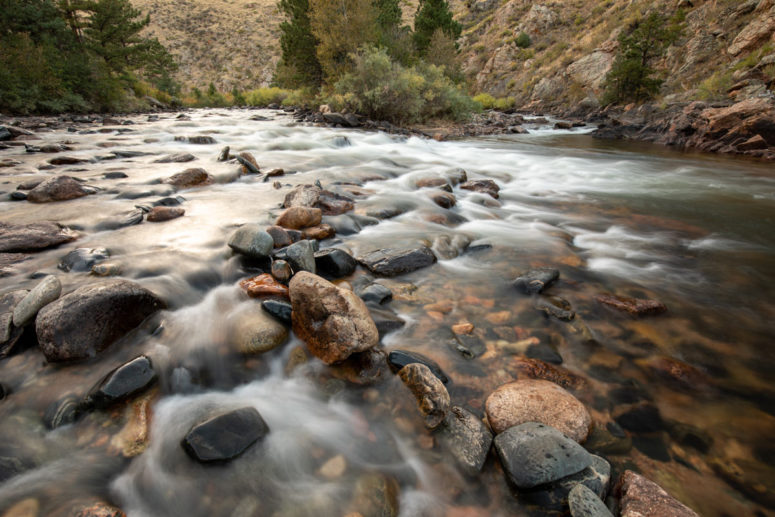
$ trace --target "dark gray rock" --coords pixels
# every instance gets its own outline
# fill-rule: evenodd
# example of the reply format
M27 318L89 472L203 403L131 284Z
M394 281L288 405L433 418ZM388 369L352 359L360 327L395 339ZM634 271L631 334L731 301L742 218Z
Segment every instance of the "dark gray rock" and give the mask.
M9 198L13 201L22 201L27 200L28 195L24 192L17 190L9 194Z
M157 375L149 358L145 356L140 356L108 373L91 391L88 396L89 405L99 409L103 409L123 400L127 399L151 386L157 379Z
M513 284L517 289L526 294L536 294L541 292L548 287L559 278L559 270L551 268L537 268L523 273L514 280Z
M556 481L579 472L590 466L593 460L591 455L577 443L556 429L546 425L534 422L529 422L509 428L495 437L494 441L497 453L510 481L520 489L531 488Z
M355 289L356 294L362 298L366 303L381 304L391 300L393 295L392 291L388 288L378 283L370 283L362 287Z
M547 510L561 511L568 507L569 494L574 487L581 485L592 491L598 499L603 499L607 493L610 485L611 469L610 464L601 457L592 455L592 465L579 472L552 483L551 483L520 492L520 499L530 504L535 505Z
M61 270L67 272L73 271L76 272L90 271L94 265L109 258L111 253L105 248L77 248L66 255L59 263L57 267Z
M530 345L525 352L525 356L529 358L536 359L549 363L556 364L562 364L563 360L562 356L550 346L544 343L540 343L538 344Z
M213 144L217 143L213 137L209 136L191 136L187 139L189 143L194 144L204 145Z
M292 321L292 307L290 303L285 301L270 299L262 301L261 306L267 313L279 321L290 325Z
M476 476L482 469L485 462L493 440L492 434L482 420L466 410L457 406L453 406L444 421L444 425L440 429L437 436L442 447L453 457L464 473L470 476Z
M568 499L570 511L572 517L613 517L613 515L608 509L601 499L591 490L582 484L577 484L570 492Z
M623 428L633 432L652 432L661 431L665 426L660 413L657 407L649 403L641 403L625 410L615 418L616 422Z
M285 250L285 259L291 266L294 272L307 271L316 274L316 268L315 251L313 242L309 240L302 240L289 246Z
M318 251L314 255L317 272L322 276L330 278L339 278L349 276L354 272L357 266L357 261L348 253L343 250L334 248L329 248Z
M212 418L193 427L184 438L181 444L190 457L202 463L225 462L237 457L259 440L268 434L269 428L257 410L252 407L245 407Z
M230 148L229 146L225 146L220 152L217 161L221 162L228 161L230 158Z
M153 202L153 206L159 206L172 207L181 205L185 200L182 196L168 197L163 197L157 201Z
M374 274L385 276L393 276L414 271L431 265L436 262L436 258L431 249L424 246L418 248L408 249L388 248L374 251L360 258L359 262L369 269Z
M43 308L36 319L36 331L40 347L49 362L73 361L92 357L103 350L137 326L150 315L166 307L165 303L151 292L135 283L124 280L111 280L79 288Z
M486 352L486 344L478 336L463 334L456 334L451 342L452 347L464 357L467 359L472 359L478 357Z
M121 179L128 178L127 174L123 172L108 172L103 175L104 180L105 179Z
M17 225L0 222L0 252L18 252L37 251L59 245L76 239L78 234L56 223L50 222L45 222Z
M444 384L448 383L449 379L438 364L432 359L419 353L405 350L393 350L388 355L387 360L389 365L395 373L408 364L416 363L423 364L428 367L433 374Z
M40 309L57 299L61 293L62 287L61 283L57 277L53 275L47 276L26 295L16 306L13 311L13 325L17 327L23 327L32 321L35 317Z
M405 325L405 321L391 310L375 306L370 303L367 307L372 318L377 328L380 339L388 333L400 329Z
M2 126L0 126L0 141L5 141L10 140L13 138L11 133L10 132L6 127Z
M274 241L271 235L265 231L259 225L253 224L246 224L236 230L229 240L228 245L232 250L243 255L254 258L262 258L270 256L274 246Z
M4 385L5 384L0 383L0 400L4 400L10 393L10 389Z
M266 232L273 238L274 248L282 248L290 245L294 242L289 233L288 230L280 226L274 225L266 228Z

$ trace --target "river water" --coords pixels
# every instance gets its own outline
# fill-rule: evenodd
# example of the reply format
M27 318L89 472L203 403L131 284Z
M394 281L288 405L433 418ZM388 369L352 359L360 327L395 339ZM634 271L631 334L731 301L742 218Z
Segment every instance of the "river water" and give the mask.
M407 323L381 340L384 349L414 350L435 359L448 374L451 400L482 417L484 400L498 386L518 377L526 343L537 343L574 378L573 393L588 406L597 427L586 447L607 458L616 476L627 468L638 470L705 516L775 515L775 396L772 322L775 318L775 181L771 165L592 139L585 129L562 131L528 125L532 133L446 142L378 133L297 125L282 111L198 110L186 118L133 116L131 126L74 125L76 131L42 129L30 143L66 143L74 149L63 154L91 160L82 164L37 170L51 155L25 153L21 147L0 151L0 158L21 162L0 170L0 191L12 192L20 182L65 172L99 189L95 195L55 204L0 201L0 221L18 223L54 220L79 231L79 239L11 266L0 280L0 293L36 285L39 272L59 274L65 292L100 279L86 272L61 272L56 264L74 248L106 248L122 274L164 297L170 308L91 362L51 366L34 346L0 362L0 379L12 392L0 405L0 457L18 473L0 483L0 514L22 500L35 500L41 515L63 515L79 501L105 500L132 516L348 515L375 486L379 501L396 498L400 515L548 515L508 487L494 454L477 478L463 476L425 428L409 391L387 370L368 383L311 359L293 370L287 366L303 344L293 336L282 346L261 356L243 357L230 347L228 319L251 303L236 284L249 273L225 244L235 227L245 223L272 224L285 194L295 185L316 182L356 199L356 214L382 216L380 222L321 243L321 247L340 246L359 256L379 248L452 243L434 266L380 282L394 292L386 306ZM48 405L69 393L84 395L106 372L144 352L161 372L159 385L129 405L91 413L75 423L49 432L41 418ZM202 466L188 459L179 443L187 431L215 409L256 407L272 430L265 440L228 465ZM547 293L567 300L577 315L569 322L546 316L510 284L525 269L558 267L562 277ZM491 178L501 187L499 199L455 187L457 206L448 210L435 205L416 181L449 173L463 168L470 179ZM170 195L183 196L184 218L112 229L134 207ZM601 305L595 297L604 293L659 300L669 308L665 314L637 318ZM269 179L239 175L238 164L216 161L220 148L252 152L263 170L283 168L287 175ZM115 437L136 423L139 413L150 418L147 448L138 455L116 453ZM177 191L158 181L189 167L203 167L216 178L213 185ZM457 351L451 325L472 322L485 349L473 360ZM659 409L642 428L623 432L610 424L624 411L638 404ZM187 163L154 164L161 155L191 152L197 160ZM198 146L174 138L210 134L218 143ZM147 155L110 158L115 151L141 151ZM344 282L354 285L367 271L360 269ZM107 172L125 172L126 179L104 179Z

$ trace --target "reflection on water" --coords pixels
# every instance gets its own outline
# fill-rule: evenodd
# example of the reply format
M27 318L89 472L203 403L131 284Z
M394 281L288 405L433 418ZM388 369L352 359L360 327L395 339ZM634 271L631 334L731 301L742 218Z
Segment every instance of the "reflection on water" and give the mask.
M12 265L0 281L0 292L34 286L33 272L59 273L66 291L96 280L85 272L61 273L55 266L74 247L107 248L120 273L160 294L172 307L92 363L53 367L33 348L0 362L0 380L14 392L0 404L0 459L21 474L0 483L0 511L28 496L39 499L42 511L53 514L70 500L97 498L115 503L131 516L178 515L345 515L357 507L360 491L377 491L403 515L444 515L453 509L490 515L543 515L510 493L496 460L490 460L478 480L458 473L424 428L407 390L386 372L368 387L352 384L346 372L311 361L292 371L285 366L298 354L296 339L261 357L238 356L229 338L229 318L254 302L244 299L234 284L251 269L230 254L224 242L236 226L245 223L272 224L289 185L315 182L355 197L357 215L394 216L323 244L343 246L357 256L381 247L437 243L440 236L465 236L477 249L383 283L395 293L389 307L408 323L383 339L383 347L415 350L435 359L449 375L452 400L481 416L484 399L493 389L519 375L517 343L533 336L562 357L564 367L585 381L575 393L589 408L600 431L589 446L612 462L615 473L634 466L705 516L750 515L773 507L772 435L775 430L775 392L772 387L775 280L775 180L767 166L751 162L680 153L656 147L597 141L581 132L543 130L526 135L443 142L376 133L297 126L284 114L261 111L270 121L249 120L256 111L201 110L185 122L166 115L151 123L139 116L121 132L83 134L61 130L39 133L44 143L67 142L86 163L38 171L48 156L11 148L0 155L23 163L0 171L6 194L24 181L64 172L100 189L96 195L61 203L0 202L0 221L20 223L52 219L80 231L79 240ZM131 419L132 407L91 414L74 425L47 432L40 418L48 405L66 393L83 394L109 370L142 352L150 356L163 372L160 386L147 396L152 411L149 449L130 461L117 458L108 443ZM257 407L272 431L266 440L233 463L210 468L193 463L178 444L189 428L214 409ZM546 317L509 285L520 272L539 265L559 268L562 278L549 292L570 302L577 316L571 323ZM501 188L497 203L488 195L454 188L457 205L449 211L436 205L416 181L433 176L448 176L461 167L473 179L493 178ZM658 431L632 432L611 447L602 429L632 404L646 401L658 407L663 421ZM146 223L110 230L135 207L172 195L182 195L185 217L159 224ZM658 299L670 308L665 315L640 320L608 309L595 300L602 293ZM238 173L237 165L215 160L224 145L255 155L262 169L283 168L282 187ZM481 357L465 360L454 347L451 325L472 322L487 349ZM216 178L213 186L177 191L159 181L188 167L203 167ZM211 134L218 144L193 146L174 137ZM190 152L197 159L187 163L154 163L159 157ZM115 151L141 151L148 154L126 158ZM125 172L124 179L104 179L108 172Z

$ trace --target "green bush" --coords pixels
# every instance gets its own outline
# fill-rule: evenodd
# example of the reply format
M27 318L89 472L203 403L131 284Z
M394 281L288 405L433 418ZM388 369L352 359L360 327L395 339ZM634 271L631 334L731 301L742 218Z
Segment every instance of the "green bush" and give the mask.
M374 120L386 120L397 124L421 122L438 118L462 120L468 117L477 107L470 97L454 85L439 67L422 63L412 67L405 67L393 61L384 49L365 48L355 56L353 70L342 77L334 86L334 93L325 100L335 110L340 111L345 109L362 114Z
M528 34L524 32L520 32L515 38L514 43L520 48L525 48L529 47L532 43L531 39Z
M494 107L496 99L491 95L487 93L482 93L473 97L473 101L479 104L484 109L491 109Z
M515 98L511 97L506 97L496 98L486 92L473 97L473 101L479 104L484 109L494 109L500 111L505 111L511 109L515 106L516 102Z
M247 105L257 107L263 107L272 104L282 104L291 91L276 87L265 87L250 91L245 94L245 98Z

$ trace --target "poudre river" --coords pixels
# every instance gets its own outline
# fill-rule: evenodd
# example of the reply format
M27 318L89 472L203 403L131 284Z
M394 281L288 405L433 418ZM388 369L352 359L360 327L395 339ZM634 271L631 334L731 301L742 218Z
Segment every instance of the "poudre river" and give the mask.
M379 354L358 365L327 366L307 353L303 342L292 333L281 345L263 353L246 353L235 344L233 322L261 302L245 296L238 281L261 272L263 265L240 259L226 244L238 225L274 225L286 194L296 185L315 184L355 200L352 213L323 217L340 233L319 243L320 248L339 247L359 258L376 249L429 246L439 260L434 265L392 277L377 277L362 267L334 283L360 290L374 280L393 295L376 307L385 326L379 349L413 351L435 360L447 376L450 401L483 419L487 395L509 381L537 376L560 383L588 408L594 427L583 446L611 463L612 486L624 469L638 471L703 516L775 515L775 331L775 178L771 165L593 139L586 128L559 130L526 122L527 134L445 141L295 124L291 114L267 110L196 110L185 115L131 116L103 123L63 122L18 139L29 145L64 144L71 149L54 154L27 152L19 144L0 151L0 222L18 225L52 220L77 233L77 239L45 250L4 259L0 294L36 286L45 274L57 274L65 293L104 279L78 263L67 272L59 264L75 248L91 249L100 274L132 280L159 296L169 306L93 359L50 364L36 345L32 328L0 365L0 381L7 393L0 403L0 515L71 515L72 509L102 501L131 516L342 516L349 515L454 516L549 515L555 510L534 491L523 493L509 485L494 449L477 475L462 471L423 420L413 396ZM271 431L234 461L212 465L192 461L180 443L191 427L215 412L254 406ZM150 357L159 378L154 385L124 402L86 412L72 423L52 427L49 414L65 397L83 397L111 370L140 355ZM82 179L93 194L72 200L38 204L9 198L18 186L60 173ZM558 268L561 277L540 295L526 296L511 284L521 273L537 267ZM128 224L139 205L149 208L163 198L185 210L184 216L164 222ZM661 314L636 316L601 302L601 295L657 300L668 309ZM217 160L224 147L254 155L262 172L282 167L283 176L241 175L239 162ZM203 168L214 178L209 185L180 189L160 181L191 167ZM457 204L444 209L430 198L440 190L416 186L429 178L445 178ZM500 188L497 200L487 193L459 188L461 168L469 180L492 179ZM161 157L178 153L194 155L188 163L156 163ZM72 165L44 166L58 155L86 160ZM212 136L214 144L193 144L187 137Z

